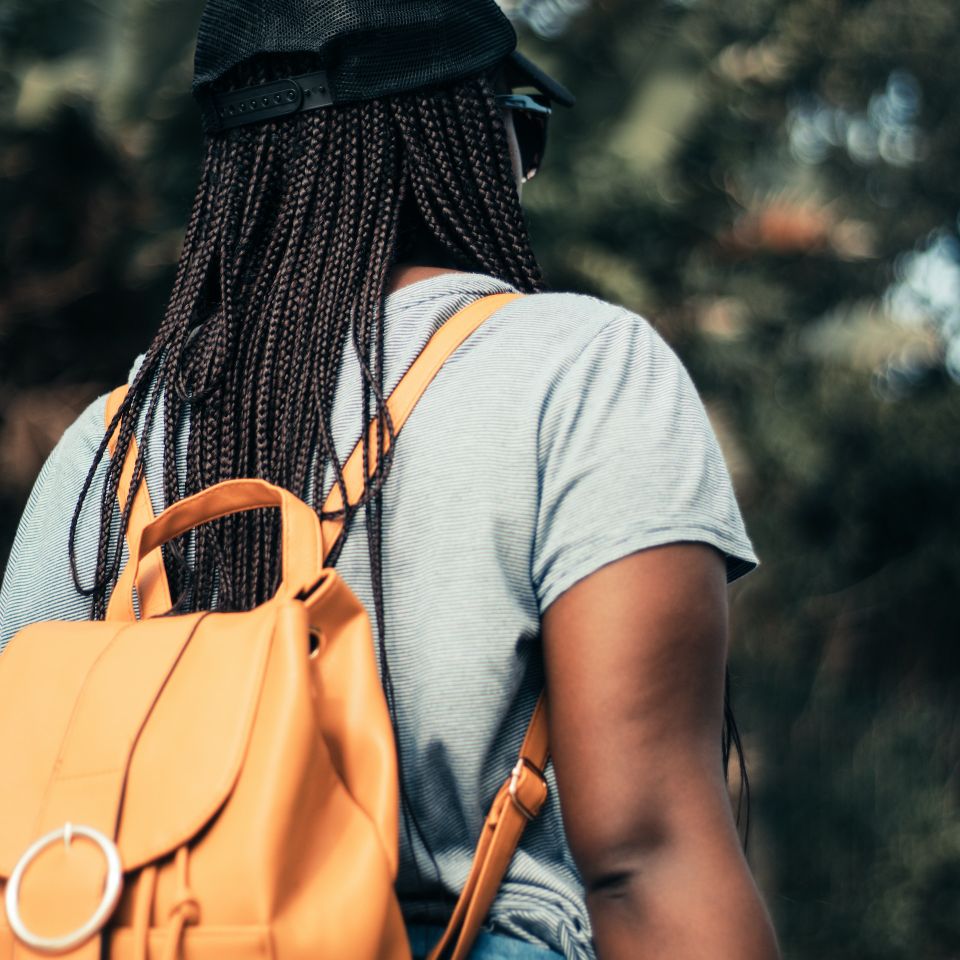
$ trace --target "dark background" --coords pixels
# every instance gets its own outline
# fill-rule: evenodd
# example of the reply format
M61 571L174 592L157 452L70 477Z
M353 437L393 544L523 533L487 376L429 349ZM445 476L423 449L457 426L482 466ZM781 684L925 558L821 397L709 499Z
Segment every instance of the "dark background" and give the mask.
M732 682L755 794L749 855L790 959L943 960L960 957L960 707L958 492L960 404L960 113L956 65L960 56L960 7L955 0L529 0L509 7L522 28L523 47L578 93L577 110L557 113L545 171L523 191L536 246L553 287L594 293L646 315L677 349L699 386L725 451L762 567L733 589ZM148 342L163 312L199 167L200 122L188 93L200 0L0 0L0 558L5 558L29 489L50 447L88 401L124 379L132 359Z

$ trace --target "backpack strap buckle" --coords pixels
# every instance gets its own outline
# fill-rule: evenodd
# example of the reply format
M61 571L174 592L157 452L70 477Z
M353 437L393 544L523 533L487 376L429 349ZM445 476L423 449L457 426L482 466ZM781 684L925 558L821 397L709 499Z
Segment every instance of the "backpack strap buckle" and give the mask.
M525 757L521 756L513 768L508 785L508 793L512 802L528 821L534 820L539 813L547 794L547 783L543 771ZM534 776L539 783L526 776L528 772Z

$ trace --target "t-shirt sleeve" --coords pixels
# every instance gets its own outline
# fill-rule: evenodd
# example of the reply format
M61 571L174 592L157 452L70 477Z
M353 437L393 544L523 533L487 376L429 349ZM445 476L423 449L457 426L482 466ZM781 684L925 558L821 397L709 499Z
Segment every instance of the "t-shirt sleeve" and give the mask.
M646 320L625 310L609 318L592 338L560 367L542 408L538 441L540 492L532 571L541 613L571 585L605 565L639 550L675 542L702 542L712 545L725 556L728 582L740 577L757 565L720 447L697 391L679 358Z
M104 432L104 415L106 400L105 395L94 401L67 430L46 461L35 483L20 521L0 589L0 653L15 633L28 624L49 619L82 620L89 618L91 606L90 598L76 589L70 565L68 548L71 523L81 490ZM95 572L98 536L99 495L110 460L104 455L80 515L76 541L76 558L82 584L88 586Z

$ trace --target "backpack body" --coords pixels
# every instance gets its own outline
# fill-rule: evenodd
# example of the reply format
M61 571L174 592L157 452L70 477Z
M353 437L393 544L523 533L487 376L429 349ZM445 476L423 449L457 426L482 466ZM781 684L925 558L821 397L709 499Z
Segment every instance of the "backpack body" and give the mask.
M405 929L393 888L397 859L395 754L390 723L377 678L367 615L335 571L327 571L308 601L282 594L249 613L212 613L104 623L41 624L25 629L5 653L0 671L0 724L18 734L4 752L0 789L5 799L0 834L0 873L5 895L15 866L33 841L69 824L94 829L114 845L123 869L123 888L109 922L108 957L118 959L183 957L191 960L342 957L409 958ZM28 930L49 940L77 930L96 912L107 887L108 860L102 847L77 834L69 844L59 838L34 855L22 876L14 908ZM0 958L47 956L13 936L7 910L0 923ZM99 959L103 931L61 955Z

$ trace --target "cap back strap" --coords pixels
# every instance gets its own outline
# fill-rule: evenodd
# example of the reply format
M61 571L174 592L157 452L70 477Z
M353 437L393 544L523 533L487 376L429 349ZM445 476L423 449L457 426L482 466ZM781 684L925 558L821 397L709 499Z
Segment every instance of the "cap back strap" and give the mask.
M223 93L206 93L203 98L204 126L208 133L215 133L231 128L327 107L333 104L334 99L326 71L317 71L311 73L269 82L251 85L239 90Z

